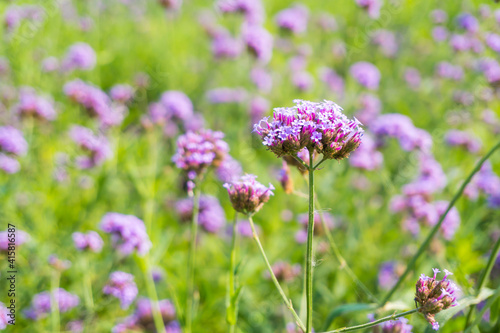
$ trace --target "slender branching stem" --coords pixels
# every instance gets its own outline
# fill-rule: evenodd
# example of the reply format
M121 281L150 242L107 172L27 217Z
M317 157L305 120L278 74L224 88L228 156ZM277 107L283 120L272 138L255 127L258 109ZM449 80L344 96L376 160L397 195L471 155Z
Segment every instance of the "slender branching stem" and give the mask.
M395 314L367 323L360 325L348 327L345 327L340 329L329 331L323 333L334 333L347 332L354 331L358 330L375 326L383 322L396 319L402 317L412 314L418 311L420 309L412 309L414 310L407 311L399 314Z
M311 149L309 152L309 193L308 191L309 199L308 215L309 213L307 232L306 268L306 304L307 308L306 317L306 333L312 333L313 305L313 245L314 223L314 177L313 156L313 152Z
M321 161L316 164L313 168L313 170L316 170L321 164L327 160L327 158L323 158Z
M489 276L497 258L500 251L500 236L498 240L497 240L491 253L486 267L483 272L478 282L477 293L478 295L481 290L486 284ZM464 329L467 329L472 318L472 314L473 314L475 308L475 304L471 305L471 306L467 316L466 323Z
M194 300L194 278L195 272L196 254L196 250L197 232L198 226L199 204L201 192L201 186L198 182L194 189L193 205L193 209L191 225L191 235L189 252L188 267L187 292L186 303L186 316L185 321L186 329L186 333L191 333L192 331L193 308Z
M409 263L405 271L400 277L395 285L391 289L384 298L380 304L381 307L387 303L390 299L396 290L397 290L409 273L415 266L417 259L422 255L429 245L432 239L438 231L448 213L462 194L465 189L467 185L472 179L475 174L480 170L483 164L500 146L500 140L476 165L472 171L464 181L459 189L455 194L448 206L445 212L441 216L438 222L432 229L427 237Z
M272 267L263 248L255 228L255 226L251 215L249 215L248 218L251 226L252 232L253 237L257 245L266 264L268 270L270 274L271 278L279 292L282 297L285 304L292 314L297 324L302 331L306 331L306 329L300 318L295 311L293 307L292 301L288 298L280 285L278 280L273 272Z
M292 155L292 157L296 159L299 163L305 167L305 169L309 170L310 168L310 167L306 162L296 155Z

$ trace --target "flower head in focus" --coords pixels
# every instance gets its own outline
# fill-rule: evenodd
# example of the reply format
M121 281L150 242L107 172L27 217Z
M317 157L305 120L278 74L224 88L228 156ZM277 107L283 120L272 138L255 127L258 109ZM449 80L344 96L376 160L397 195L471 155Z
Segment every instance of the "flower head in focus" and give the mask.
M422 274L417 282L416 287L415 302L418 304L419 310L424 316L428 322L432 325L433 329L438 330L440 324L435 320L434 316L441 311L454 306L458 305L456 300L459 292L459 289L454 282L448 279L448 276L453 274L444 269L445 276L440 280L437 279L437 274L440 273L439 269L433 269L434 274L433 277L429 277Z
M269 200L270 196L275 194L271 191L275 189L271 183L268 188L257 181L255 175L250 175L246 175L241 177L239 181L224 184L224 186L228 191L233 208L238 212L245 214L253 214L260 210L264 204Z
M279 157L289 155L294 156L305 147L311 152L322 154L324 159L333 159L340 160L346 157L360 145L363 132L361 124L356 118L348 119L342 112L342 108L333 102L329 101L317 103L299 100L295 100L296 105L294 107L274 109L272 122L265 118L254 126L254 132L261 136L264 145Z

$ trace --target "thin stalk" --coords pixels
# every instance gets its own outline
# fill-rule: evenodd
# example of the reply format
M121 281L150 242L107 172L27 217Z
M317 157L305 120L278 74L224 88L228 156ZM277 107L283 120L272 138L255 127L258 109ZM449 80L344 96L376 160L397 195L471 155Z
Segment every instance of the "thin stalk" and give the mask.
M230 260L229 283L229 290L228 294L229 296L226 316L229 320L229 318L234 318L234 321L232 322L228 320L229 326L229 333L234 333L236 328L238 308L237 309L237 304L235 301L234 307L231 306L233 302L233 298L236 290L235 277L236 255L236 233L237 213L235 213L232 229L232 236L231 245ZM232 316L228 311L233 311Z
M186 333L191 333L192 329L193 308L194 300L194 277L195 273L196 253L196 244L198 224L199 206L200 196L201 194L199 182L194 189L193 207L193 211L191 225L191 236L189 252L188 267L187 289L186 308L186 318L185 316Z
M480 170L482 165L500 146L500 140L476 165L472 171L464 181L459 189L455 194L453 198L449 204L445 212L441 216L438 222L432 229L427 237L409 263L404 273L400 277L397 282L384 298L380 304L381 307L386 304L394 293L399 287L402 283L411 270L412 271L415 265L417 260L423 253L427 248L435 234L437 233L443 222L448 213L462 194L465 188L472 179L475 174Z
M331 331L323 332L326 333L334 333L347 332L354 331L358 330L375 326L383 322L396 319L402 317L412 314L418 311L420 309L415 309L408 311L398 314L393 314L393 315L382 318L375 321L356 326L346 327L339 329Z
M306 319L306 333L312 333L313 303L313 245L314 223L314 178L313 155L313 151L310 149L309 154L310 158L309 162L309 204L308 211L309 215L307 233L306 269L306 302L307 306Z
M274 273L264 250L261 243L255 228L253 220L249 214L248 218L251 226L252 232L253 237L256 242L270 274L271 278L283 299L284 302L292 314L297 324L302 331L306 331L306 329L300 318L295 311L292 303L290 299L289 300L280 285L279 282Z
M60 273L58 270L54 270L51 280L51 292L50 296L51 302L51 316L52 332L60 332L60 315L59 310L58 293L60 278Z
M478 283L477 292L476 297L484 286L485 287L486 283L500 251L500 236L499 238L495 244L490 256L486 267L482 274ZM466 323L464 329L467 329L472 318L472 315L474 311L476 305L475 304L471 305L471 306L467 316Z
M359 288L363 290L371 301L378 303L379 301L361 281L351 269L347 262L343 257L340 252L328 227L324 218L321 207L317 198L315 203L319 213L321 223L330 246L336 258L340 265L340 268L345 270L348 275L356 284Z
M145 263L143 272L146 283L147 292L152 306L153 319L155 324L156 332L161 333L166 333L165 324L164 324L159 305L155 284L153 279L151 267L149 259L149 255L148 253L144 259Z

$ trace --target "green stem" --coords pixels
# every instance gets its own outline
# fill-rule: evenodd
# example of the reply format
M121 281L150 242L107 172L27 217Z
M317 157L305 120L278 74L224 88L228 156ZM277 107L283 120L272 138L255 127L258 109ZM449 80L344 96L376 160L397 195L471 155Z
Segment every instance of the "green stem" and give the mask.
M331 232L327 225L320 205L318 200L316 198L316 206L319 212L320 220L326 236L330 246L336 258L340 265L340 268L345 270L348 275L356 284L359 288L363 290L371 301L378 303L379 301L361 281L355 274L351 269L347 262L343 257L340 252L335 242Z
M235 213L232 229L232 235L230 257L229 285L228 300L226 318L228 319L229 327L229 333L234 333L236 327L238 310L237 305L237 301L233 300L235 293L236 289L235 278L236 254L236 231L237 217L238 213ZM234 311L231 313L229 312ZM229 319L232 318L232 320Z
M84 288L86 307L87 312L86 315L86 323L88 323L91 319L93 315L94 311L94 306L92 288L92 275L93 273L90 267L88 257L86 254L83 259L84 263Z
M306 331L306 329L300 318L295 311L292 303L290 299L289 300L280 285L279 282L274 273L267 257L261 243L255 228L253 220L249 214L248 218L251 226L252 232L253 237L257 244L263 258L266 264L267 268L274 283L279 292L282 297L285 304L288 308L292 314L297 324L301 330Z
M399 287L402 283L411 270L412 271L416 263L417 259L421 256L428 246L434 236L438 231L448 213L462 194L464 190L475 174L480 170L482 165L500 146L500 140L476 165L475 167L462 184L458 191L455 194L453 198L449 204L445 212L441 216L438 222L432 229L427 237L409 263L404 273L400 277L397 282L384 298L380 304L381 307L386 304L394 293Z
M194 189L193 208L192 218L191 225L191 236L189 252L188 267L187 289L186 308L186 316L185 321L186 329L186 333L191 333L192 329L193 308L194 300L194 277L195 273L196 251L196 244L198 224L199 206L200 196L201 194L199 182Z
M60 332L60 318L58 298L58 293L60 278L60 273L58 270L54 270L51 280L51 312L52 332Z
M307 233L307 241L306 264L306 302L307 306L306 319L306 333L312 333L313 303L313 245L314 223L314 178L313 155L313 151L310 149L309 154L310 158L309 162L309 204L308 211L309 215Z
M143 272L146 284L147 291L152 307L153 318L156 330L157 333L166 333L165 326L161 313L158 300L155 284L153 279L151 267L149 259L149 255L148 253L144 259L144 267Z
M383 322L396 319L402 317L412 314L418 311L420 309L414 309L409 311L408 311L398 314L394 314L390 316L385 317L378 320L360 325L348 327L346 327L339 329L331 331L325 332L323 333L332 333L347 332L354 331L358 330L375 326Z
M486 284L489 276L497 258L500 251L500 237L499 237L495 244L490 256L486 267L482 274L478 283L477 292L476 296ZM472 314L473 314L475 308L475 304L471 305L471 306L467 316L466 323L464 328L467 329L472 318Z

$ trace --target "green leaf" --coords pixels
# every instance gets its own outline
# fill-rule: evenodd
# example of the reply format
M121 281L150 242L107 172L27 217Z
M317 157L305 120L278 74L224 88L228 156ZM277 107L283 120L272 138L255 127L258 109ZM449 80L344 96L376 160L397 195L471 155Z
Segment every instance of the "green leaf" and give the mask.
M485 305L481 310L480 312L476 314L476 318L474 322L472 324L465 332L469 332L477 330L477 325L479 325L485 312L490 308L491 308L494 303L500 296L500 288L497 288L495 292L488 300Z
M493 295L495 291L491 289L487 288L483 288L477 297L475 296L470 296L463 298L458 301L459 305L442 311L436 315L435 319L439 322L441 328L446 324L446 322L449 320L455 315L461 311L462 311L471 305L480 303L482 301ZM429 324L424 333L431 333L435 332Z
M354 303L352 304L348 304L342 305L332 310L328 316L323 327L323 331L327 331L330 327L333 321L338 317L346 313L361 311L373 310L377 308L377 304L373 303Z

